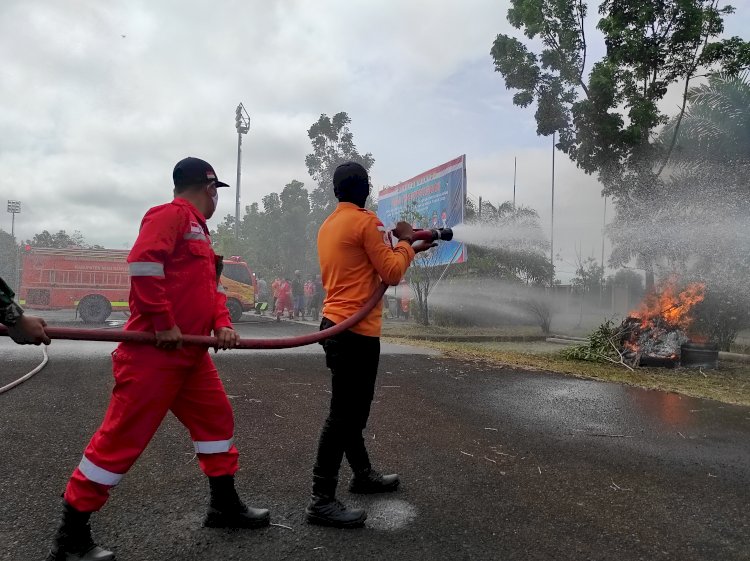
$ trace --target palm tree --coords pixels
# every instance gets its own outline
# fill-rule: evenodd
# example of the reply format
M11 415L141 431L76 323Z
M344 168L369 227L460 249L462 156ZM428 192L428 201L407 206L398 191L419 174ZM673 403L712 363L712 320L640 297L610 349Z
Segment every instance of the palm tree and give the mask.
M712 163L723 164L737 164L750 162L750 75L747 71L739 75L732 76L720 74L710 76L707 83L691 89L688 95L689 104L682 119L675 118L666 126L661 136L667 142L673 138L675 130L678 126L677 139L670 161L675 166L688 169Z

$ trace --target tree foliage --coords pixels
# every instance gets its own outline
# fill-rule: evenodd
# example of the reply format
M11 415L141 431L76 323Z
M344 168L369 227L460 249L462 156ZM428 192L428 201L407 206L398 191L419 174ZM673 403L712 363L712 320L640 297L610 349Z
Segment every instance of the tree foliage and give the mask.
M465 222L470 225L478 225L489 232L498 231L497 241L492 248L468 243L468 250L471 257L470 268L476 276L529 284L539 284L547 282L552 276L552 266L547 255L549 246L544 236L537 211L532 208L506 201L496 206L486 201L482 202L481 214L477 205L469 199L466 204L465 213ZM508 237L507 232L517 233L517 237Z
M664 145L670 144L677 130L669 175L656 190L632 203L627 214L621 212L610 227L611 237L616 244L611 263L625 263L635 255L645 255L663 275L679 274L681 278L705 283L706 299L696 309L697 320L703 331L724 348L728 348L739 330L750 325L750 186L747 179L750 175L750 120L747 116L750 87L747 73L739 76L717 75L689 91L687 107L678 131L677 117L670 122L659 138Z
M13 289L15 287L17 272L18 250L18 246L15 240L11 234L0 229L0 277L4 279Z
M731 6L719 7L718 0L604 0L599 5L597 27L603 36L605 55L596 61L587 60L589 48L586 26L589 5L582 0L512 0L507 20L541 48L534 50L515 37L499 34L490 50L496 70L504 76L506 87L517 91L512 101L520 107L536 106L537 133L547 136L556 132L560 137L556 146L587 173L597 173L603 184L603 194L614 197L619 223L609 232L619 232L622 225L632 231L645 214L658 224L656 194L665 184L663 173L673 153L684 116L691 82L700 74L723 71L729 76L736 76L750 65L750 44L738 37L720 38L724 30L723 20L735 11ZM616 265L637 256L647 273L647 286L653 285L653 264L659 257L650 245L620 234L612 239L615 250L612 264ZM659 106L670 86L679 84L684 90L681 111L671 124L671 134L665 139L659 138L659 132L670 120ZM692 127L700 126L696 119L692 119Z
M722 68L734 75L750 63L750 45L739 38L717 39L723 33L723 17L734 12L732 6L718 7L717 0L604 0L599 6L598 30L603 34L606 54L589 68L586 29L588 6L583 0L512 0L507 20L528 38L541 43L541 50L534 52L518 39L504 34L498 35L491 50L496 70L503 75L507 88L517 90L513 100L520 108L536 104L537 133L541 135L559 134L558 147L586 172L600 174L607 193L616 195L638 185L644 174L655 173L668 152L655 142L656 128L669 120L658 106L671 84L689 82L700 69Z
M65 230L60 230L53 234L44 229L42 232L35 234L31 240L26 240L25 243L34 247L55 248L59 249L74 248L101 249L102 246L94 244L88 244L81 232L76 230L72 234L68 234Z
M254 270L263 277L291 276L298 269L309 275L318 272L317 245L317 233L322 222L333 210L337 202L333 194L332 177L335 166L346 160L359 161L368 171L375 161L371 154L360 155L354 143L353 135L349 128L351 120L345 112L339 112L331 118L324 114L307 131L314 151L306 157L307 168L316 185L310 192L301 181L292 180L279 192L271 192L263 197L260 204L256 203L246 206L239 227L239 240L234 237L234 216L228 214L222 223L218 225L213 236L218 252L226 256L236 255L245 258Z
M603 284L604 274L604 268L594 257L589 257L584 260L579 259L576 270L575 276L572 280L572 285L582 293L593 293L600 290Z
M438 265L435 250L429 250L416 255L405 276L411 288L416 300L416 309L412 309L412 314L416 321L424 325L430 325L429 297L446 265ZM416 210L416 202L411 202L400 215L400 220L405 221L411 224L428 223L428 218L423 215Z
M227 215L214 234L217 251L226 256L237 255L246 259L253 269L263 276L271 277L292 275L294 270L300 269L312 275L319 267L313 260L315 238L309 239L307 231L310 220L310 204L308 191L300 181L293 180L282 189L281 193L272 192L262 198L262 210L257 202L247 206L241 222L239 241L234 238L234 216Z
M355 145L353 135L349 128L351 120L346 112L338 112L332 118L323 113L307 132L312 144L313 152L307 155L305 160L309 174L317 184L310 196L311 207L315 218L321 222L335 208L337 201L333 193L332 186L333 172L338 165L346 161L354 161L360 163L368 172L374 163L374 159L371 153L360 154Z

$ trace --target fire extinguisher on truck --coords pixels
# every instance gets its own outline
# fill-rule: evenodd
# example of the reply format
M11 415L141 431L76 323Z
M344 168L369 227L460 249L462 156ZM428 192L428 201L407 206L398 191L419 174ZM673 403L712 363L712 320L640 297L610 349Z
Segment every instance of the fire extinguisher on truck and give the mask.
M76 310L78 316L86 323L102 323L115 311L129 312L128 298L130 287L130 281L126 259L129 252L125 250L103 249L71 249L40 248L26 245L22 257L22 271L19 292L19 302L28 309L47 310ZM226 291L228 308L232 321L239 321L244 311L254 310L257 291L256 278L246 262L236 256L224 260L221 282Z

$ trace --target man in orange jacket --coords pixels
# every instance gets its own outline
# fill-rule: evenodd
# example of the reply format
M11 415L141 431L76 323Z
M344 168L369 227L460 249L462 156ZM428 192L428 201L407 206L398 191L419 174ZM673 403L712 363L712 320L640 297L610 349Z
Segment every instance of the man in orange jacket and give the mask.
M365 510L348 508L335 498L339 468L345 454L354 474L348 489L354 493L374 493L395 491L399 484L398 474L382 475L372 468L362 434L368 420L379 362L382 307L382 301L359 324L323 342L327 365L332 373L332 388L329 414L321 432L313 474L312 500L305 511L309 523L345 528L362 526L366 518ZM399 222L394 232L399 241L393 248L389 234L375 214L364 208L370 189L367 171L354 161L337 166L333 178L334 192L339 202L335 210L323 223L318 233L318 249L323 285L327 293L320 330L326 329L346 319L360 309L382 282L397 286L417 252L424 251L435 245L427 242L417 242L412 246L413 229L407 222Z
M117 485L144 449L170 409L189 430L200 467L209 479L211 498L204 526L253 528L269 525L269 510L248 507L241 501L234 487L234 475L238 468L238 452L233 443L234 420L232 410L214 365L205 347L182 347L182 334L215 335L218 341L217 350L235 347L240 336L233 330L226 306L226 297L219 282L221 259L213 251L206 222L215 213L219 187L225 187L208 163L195 157L179 161L173 171L174 201L149 209L143 219L138 237L128 257L131 278L130 305L131 315L124 330L155 332L156 347L122 342L112 354L115 383L110 404L102 424L91 440L64 493L63 518L47 561L74 559L84 561L103 561L113 559L113 554L94 544L88 524L90 514L100 509L107 500L110 488Z

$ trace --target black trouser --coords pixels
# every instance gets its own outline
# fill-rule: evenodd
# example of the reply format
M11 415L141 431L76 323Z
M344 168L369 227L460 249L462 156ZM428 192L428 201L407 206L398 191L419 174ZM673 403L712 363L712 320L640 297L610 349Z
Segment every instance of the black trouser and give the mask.
M324 341L323 345L326 355L326 363L332 374L332 389L329 415L325 422L320 436L314 472L315 476L325 478L337 478L344 453L354 473L367 470L371 467L362 432L366 426L374 393L380 350L380 339L354 333L348 330ZM321 331L336 324L324 317L320 325Z

